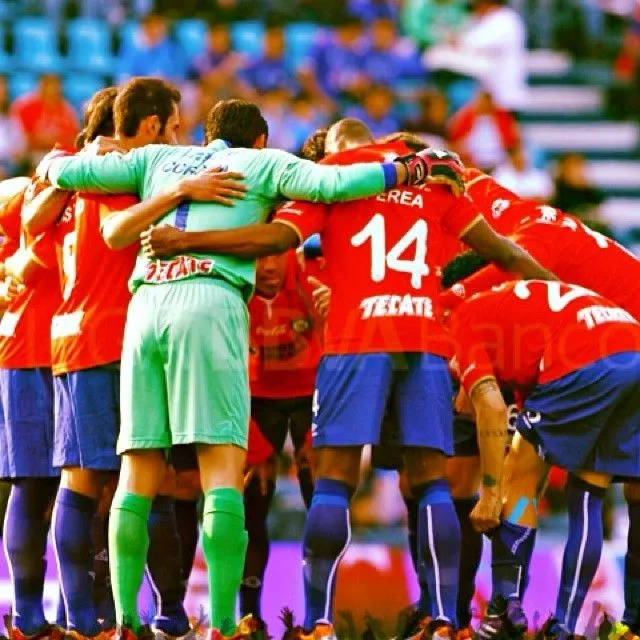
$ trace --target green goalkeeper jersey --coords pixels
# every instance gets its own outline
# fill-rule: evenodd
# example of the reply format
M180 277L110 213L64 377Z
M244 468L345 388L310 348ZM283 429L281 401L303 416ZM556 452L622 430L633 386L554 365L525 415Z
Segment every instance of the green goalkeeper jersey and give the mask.
M304 200L322 202L354 200L379 194L385 190L384 172L380 164L363 164L340 167L317 165L279 150L231 148L222 140L215 140L206 147L159 145L151 145L133 150L125 155L112 153L102 156L77 155L53 160L47 173L52 184L62 189L86 192L119 193L136 193L142 200L161 194L182 178L215 167L244 174L248 191L244 200L237 200L232 208L214 203L184 202L158 220L157 224L167 224L189 231L232 229L265 221L273 206L285 200ZM247 300L252 294L255 282L255 261L214 254L191 254L168 260L150 260L139 254L131 280L132 291L142 284L154 284L202 276L221 277L240 289Z

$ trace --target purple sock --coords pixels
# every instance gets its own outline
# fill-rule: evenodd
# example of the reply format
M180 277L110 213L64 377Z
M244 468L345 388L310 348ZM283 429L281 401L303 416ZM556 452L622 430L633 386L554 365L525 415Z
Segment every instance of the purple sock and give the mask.
M54 511L52 526L54 548L67 615L67 626L86 636L94 636L100 631L93 599L93 584L92 524L96 506L94 499L65 488L60 488L57 495Z
M148 523L149 539L149 548L147 558L147 573L157 599L157 609L154 626L171 636L181 636L189 631L189 622L184 607L185 591L182 578L181 551L177 528L173 498L158 495L153 501Z
M555 617L565 630L574 633L581 609L598 567L602 550L603 535L602 509L605 490L592 485L570 474L566 489L569 518L569 530L563 558L560 586L556 608Z
M333 617L333 601L337 570L340 561L349 544L351 537L349 503L352 491L346 484L338 481L320 478L316 481L312 502L306 519L303 543L304 570L303 571L305 598L305 628L311 630L318 621L331 622Z
M46 623L43 607L43 594L46 566L45 562L46 542L49 526L46 516L56 491L58 479L30 478L16 481L12 488L7 507L4 531L5 550L11 573L14 599L13 626L26 635L32 635L41 629Z
M419 502L418 541L421 569L424 573L432 603L431 615L436 620L446 621L457 627L457 608L461 537L459 521L452 500L448 484L445 479L438 479L411 489L413 494Z

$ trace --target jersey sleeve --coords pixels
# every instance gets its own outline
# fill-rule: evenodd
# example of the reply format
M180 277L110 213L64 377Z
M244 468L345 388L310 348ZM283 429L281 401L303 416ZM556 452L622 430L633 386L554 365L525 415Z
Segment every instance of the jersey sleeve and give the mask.
M295 202L291 201L284 204L276 213L273 222L287 225L297 233L300 243L310 236L322 231L328 210L325 204L317 204L305 202Z
M19 239L4 236L0 241L0 262L4 261L15 253L19 249L20 245Z
M307 160L302 160L291 154L276 150L264 150L264 161L268 163L267 173L272 176L273 197L283 197L290 200L301 200L326 203L355 200L379 194L385 190L385 179L382 167L379 163L356 164L342 167L319 165Z
M463 237L467 231L480 221L483 217L466 193L463 197L456 198L452 195L454 203L443 217L443 228L450 234L458 238Z
M25 190L17 194L4 205L0 207L0 231L6 238L10 238L19 241L21 229L21 211L25 196Z
M465 298L469 298L477 293L488 290L492 287L514 279L512 275L500 269L494 265L491 264L484 267L469 277L458 282L452 287L441 294L439 298L440 304L445 308L453 308Z
M551 247L548 242L545 242L543 238L527 233L523 230L522 234L517 233L512 236L513 241L544 267L552 271L555 269L556 263L555 255L564 249L561 247Z
M475 330L472 320L462 307L453 320L453 337L455 348L455 353L451 368L469 396L477 384L488 379L495 378L493 367L484 345L482 335Z
M145 165L145 158L144 149L135 149L126 154L112 153L102 156L92 156L79 154L75 156L59 158L52 160L48 168L47 175L51 183L58 188L70 190L103 193L138 193L142 185Z

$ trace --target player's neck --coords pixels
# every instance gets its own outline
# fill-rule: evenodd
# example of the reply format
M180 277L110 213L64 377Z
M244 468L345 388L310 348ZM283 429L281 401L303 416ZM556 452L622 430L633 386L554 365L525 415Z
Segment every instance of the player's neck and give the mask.
M116 139L123 148L127 151L140 147L144 146L144 142L138 140L137 136L131 137L123 136L116 133Z

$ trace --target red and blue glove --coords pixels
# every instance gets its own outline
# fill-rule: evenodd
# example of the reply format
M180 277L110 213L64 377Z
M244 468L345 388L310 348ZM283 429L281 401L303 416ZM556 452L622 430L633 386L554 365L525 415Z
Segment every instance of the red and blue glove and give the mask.
M465 192L464 165L456 153L449 151L432 148L428 148L416 154L412 154L396 158L395 161L404 165L408 175L406 184L410 186L426 183L432 183L443 184L449 187L458 198Z

